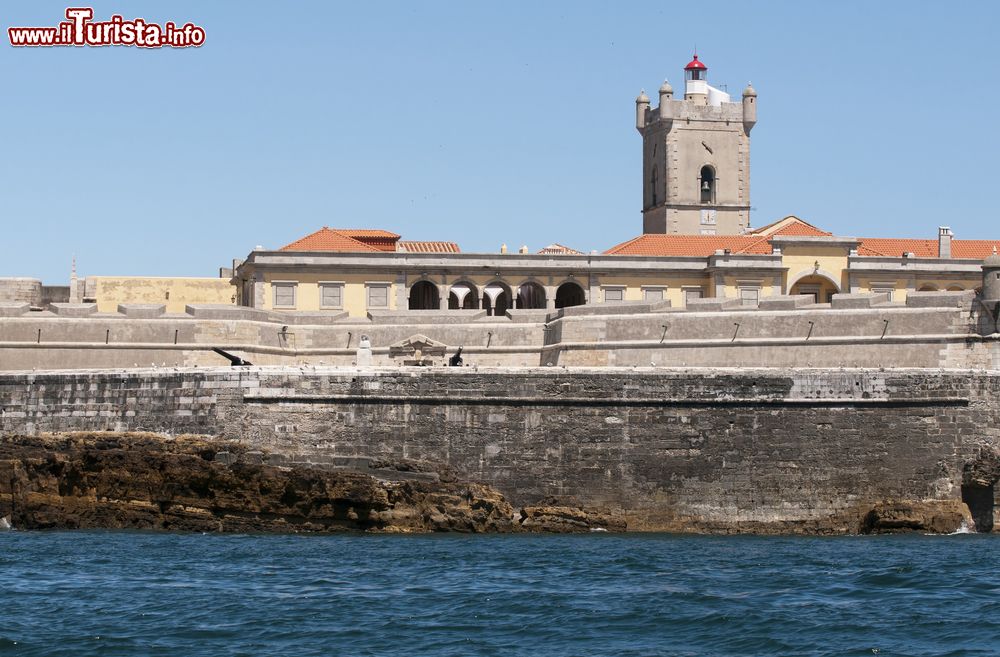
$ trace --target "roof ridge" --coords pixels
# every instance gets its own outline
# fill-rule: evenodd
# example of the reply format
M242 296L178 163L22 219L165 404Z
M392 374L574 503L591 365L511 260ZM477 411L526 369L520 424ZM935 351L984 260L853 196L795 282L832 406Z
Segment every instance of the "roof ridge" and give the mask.
M391 231L385 229L375 228L339 228L335 229L331 229L339 232L348 233L356 232L357 233L382 233L386 236L392 236L401 237L401 236Z
M319 229L292 242L278 249L282 251L287 250L299 250L294 247L316 236L326 233L331 233L354 244L350 246L357 245L358 250L363 251L377 251L379 250L346 234L338 229L334 229L324 226Z
M769 241L771 235L761 235L760 238L741 248L735 253L747 253L748 250L758 245L762 242ZM736 236L739 237L753 237L751 236Z
M812 229L826 236L832 236L833 233L825 230L795 215L791 214L784 217L759 228L753 229L751 234L756 235L760 235L764 234L769 235L776 234L792 225L797 223ZM789 222L784 226L775 230L770 230L784 222Z
M343 229L326 229L346 239L356 243L365 250L374 251L379 251L376 249L370 245L363 242L345 233Z

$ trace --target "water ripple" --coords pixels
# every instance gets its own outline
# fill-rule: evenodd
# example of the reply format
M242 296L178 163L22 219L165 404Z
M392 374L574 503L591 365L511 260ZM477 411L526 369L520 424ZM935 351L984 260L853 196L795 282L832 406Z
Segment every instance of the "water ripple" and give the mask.
M709 655L996 655L1000 641L1000 572L996 567L996 539L990 536L821 538L671 536L667 535L509 536L249 536L124 532L13 532L0 535L0 655L333 655Z

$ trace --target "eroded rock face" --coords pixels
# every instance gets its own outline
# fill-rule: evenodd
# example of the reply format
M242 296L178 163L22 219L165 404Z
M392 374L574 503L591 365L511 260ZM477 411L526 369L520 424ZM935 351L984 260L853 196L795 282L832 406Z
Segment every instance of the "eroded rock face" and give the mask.
M1000 453L995 448L983 446L979 451L977 457L964 465L963 472L963 485L974 485L984 487L993 486L1000 478Z
M975 526L967 505L959 500L942 500L940 501L901 501L876 504L863 518L861 532L870 534L918 532L947 534L962 530L973 530Z
M626 520L623 512L604 509L583 509L575 498L560 498L550 497L539 501L536 505L523 507L520 511L520 526L527 531L554 533L569 533L593 531L601 531L622 532L626 530Z
M466 532L504 532L565 530L563 520L535 520L523 527L522 518L499 492L485 485L458 481L450 471L432 481L388 481L359 472L268 465L261 462L260 454L235 443L191 437L169 439L153 434L86 433L31 437L10 437L0 440L0 514L20 529L72 528L125 528L193 531L268 532L361 530L395 532L449 531ZM577 508L563 514L581 516L575 531L588 531L587 512ZM392 467L384 463L382 470L415 471L415 465Z

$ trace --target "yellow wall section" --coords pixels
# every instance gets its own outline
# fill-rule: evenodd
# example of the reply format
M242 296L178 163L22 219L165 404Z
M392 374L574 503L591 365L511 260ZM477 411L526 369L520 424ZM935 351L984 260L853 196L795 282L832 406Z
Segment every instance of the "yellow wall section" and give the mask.
M740 298L740 293L739 288L746 283L759 283L759 299L771 296L780 295L782 292L780 288L776 288L773 284L773 276L769 275L760 276L751 274L744 274L740 275L732 276L727 275L723 277L723 286L715 286L715 297Z
M623 296L625 301L640 301L644 299L643 287L664 288L664 298L670 301L673 308L683 308L685 304L685 288L701 288L703 297L709 295L709 279L707 275L702 277L690 276L674 276L658 274L643 276L639 275L625 276L604 276L600 278L601 298L590 302L603 303L603 287L625 287L625 292Z
M263 309L273 310L274 292L271 286L271 281L297 281L295 309L282 308L278 310L297 310L302 311L337 310L347 311L351 317L365 317L368 313L366 283L389 283L388 302L388 309L396 309L396 286L392 284L393 276L346 274L333 273L329 274L277 273L267 273L265 277ZM321 308L320 282L343 283L344 287L342 295L343 308L339 309Z
M975 276L967 280L945 279L921 278L917 279L916 289L919 290L927 285L938 291L956 290L973 290L981 288L982 284L982 276Z
M850 292L846 273L848 265L849 250L845 247L833 246L797 246L786 246L782 254L782 265L788 270L784 282L786 293L795 279L804 274L811 275L816 271L817 264L820 271L828 273L839 288L841 292Z
M165 304L167 313L183 313L187 304L233 304L237 288L230 284L228 279L216 278L121 277L88 277L88 281L93 280L95 285L94 292L99 312L116 312L119 304Z

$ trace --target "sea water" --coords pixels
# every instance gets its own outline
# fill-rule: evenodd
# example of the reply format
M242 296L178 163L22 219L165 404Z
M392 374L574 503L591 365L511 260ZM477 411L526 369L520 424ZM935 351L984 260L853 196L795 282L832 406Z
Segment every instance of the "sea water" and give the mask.
M656 535L494 536L444 535L214 535L123 532L13 532L0 533L0 654L90 656L157 655L992 655L1000 653L1000 540L984 535L812 538L800 537L719 537Z

